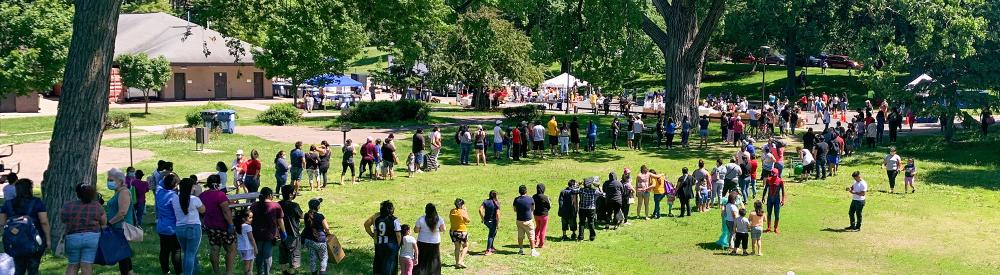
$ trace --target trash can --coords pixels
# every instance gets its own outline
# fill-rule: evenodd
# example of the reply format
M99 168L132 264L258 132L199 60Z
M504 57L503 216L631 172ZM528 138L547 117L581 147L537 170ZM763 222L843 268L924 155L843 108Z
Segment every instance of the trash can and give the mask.
M220 126L222 132L231 134L235 133L236 121L236 110L218 110L216 117Z
M201 112L201 117L204 123L204 127L210 130L214 128L212 127L218 126L217 115L217 110L204 110L202 111Z

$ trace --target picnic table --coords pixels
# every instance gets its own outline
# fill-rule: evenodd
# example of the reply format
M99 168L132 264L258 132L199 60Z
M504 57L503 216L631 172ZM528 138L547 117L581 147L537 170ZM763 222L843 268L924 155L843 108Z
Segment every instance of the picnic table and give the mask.
M259 192L249 192L251 193L232 194L228 194L227 197L230 201L235 202L229 205L230 208L236 208L247 207L251 205L253 201L259 197ZM243 200L245 202L239 202Z

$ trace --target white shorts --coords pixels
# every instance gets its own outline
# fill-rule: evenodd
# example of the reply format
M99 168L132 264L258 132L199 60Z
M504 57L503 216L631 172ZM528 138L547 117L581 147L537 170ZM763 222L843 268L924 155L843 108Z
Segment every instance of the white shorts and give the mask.
M248 250L239 250L239 253L242 259L242 260L247 261L256 259L255 258L255 254L252 248Z

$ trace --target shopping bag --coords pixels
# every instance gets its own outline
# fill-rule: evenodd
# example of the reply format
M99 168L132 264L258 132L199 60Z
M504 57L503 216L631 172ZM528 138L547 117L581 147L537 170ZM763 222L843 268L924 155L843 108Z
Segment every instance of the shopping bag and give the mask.
M124 259L131 257L132 253L131 249L122 230L109 227L102 230L94 263L100 265L114 265Z
M346 256L343 248L338 239L335 235L331 234L327 236L327 247L329 259L333 260L337 263L340 263Z
M144 233L143 229L137 226L124 222L123 225L123 232L126 239L131 242L139 242L143 241Z

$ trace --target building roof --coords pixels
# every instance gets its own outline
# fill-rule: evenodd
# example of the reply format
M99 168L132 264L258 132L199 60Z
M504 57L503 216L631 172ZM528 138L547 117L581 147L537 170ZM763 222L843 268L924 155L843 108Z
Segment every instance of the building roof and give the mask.
M239 40L247 53L238 60L230 54L230 50L226 43L226 37L220 33L162 12L142 14L121 14L119 18L115 48L115 55L142 52L154 57L162 55L173 64L212 64L216 65L237 64L253 64L253 57L250 49L254 46ZM206 56L205 52L206 46L210 53ZM184 37L189 29L191 34Z

